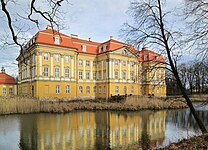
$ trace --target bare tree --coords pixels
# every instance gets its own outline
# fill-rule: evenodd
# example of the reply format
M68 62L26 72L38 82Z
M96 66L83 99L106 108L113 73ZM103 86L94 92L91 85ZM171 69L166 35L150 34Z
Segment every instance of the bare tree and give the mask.
M54 26L58 31L60 27L61 13L60 8L64 1L68 3L68 1L66 0L45 0L41 1L31 0L28 5L30 6L26 7L27 5L24 6L24 11L23 9L24 14L20 14L19 12L14 12L14 10L20 5L24 4L22 0L22 4L19 4L18 1L12 0L0 0L0 4L1 10L4 15L5 16L0 16L1 23L2 22L7 22L7 26L9 33L7 36L6 40L4 40L5 38L0 39L0 42L4 44L1 45L16 45L20 48L20 53L24 58L23 53L25 41L29 41L26 38L24 42L23 40L24 36L24 32L28 31L31 27L31 23L36 25L35 26L39 29L39 27L41 23L39 22L45 21L49 23L51 26L53 30ZM21 23L24 21L30 22L30 24L25 23ZM11 43L8 39L12 39ZM44 5L41 8L40 4ZM4 35L0 35L1 37ZM18 9L21 10L21 8Z
M187 33L188 39L189 40L185 40L191 45L191 48L198 51L198 57L202 59L203 60L205 60L208 55L208 46L207 48L208 42L208 1L206 0L185 0L185 10L186 20L188 24L188 28L186 29L190 29L188 35Z
M134 25L131 25L127 23L125 24L125 28L124 30L127 36L128 41L133 39L133 42L137 44L138 47L142 45L149 45L153 47L154 46L164 50L163 52L165 52L167 56L167 58L169 62L171 72L173 73L181 92L187 103L202 132L203 133L207 133L207 131L204 125L200 119L194 108L192 103L187 94L179 76L179 75L176 62L177 62L177 55L174 53L178 45L177 40L180 33L178 32L171 31L168 23L166 19L170 13L165 11L163 3L162 4L160 0L144 0L140 1L135 1L131 2L130 9L129 7L130 12L134 19Z

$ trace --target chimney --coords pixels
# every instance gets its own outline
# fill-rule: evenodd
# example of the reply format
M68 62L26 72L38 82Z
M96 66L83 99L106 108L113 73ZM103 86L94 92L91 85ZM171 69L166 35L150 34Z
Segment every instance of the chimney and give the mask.
M52 29L51 25L47 25L46 29Z
M2 74L3 73L5 73L5 68L3 66L1 69Z
M110 39L114 38L112 37L114 36L110 36Z
M71 37L74 38L78 38L78 35L74 34L71 34Z
M89 38L89 41L91 41L91 38Z

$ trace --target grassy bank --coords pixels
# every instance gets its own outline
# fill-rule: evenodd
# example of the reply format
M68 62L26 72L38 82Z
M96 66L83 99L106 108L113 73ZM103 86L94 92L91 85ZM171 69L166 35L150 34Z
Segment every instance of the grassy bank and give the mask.
M32 113L43 112L58 113L69 112L75 110L108 110L129 111L136 111L146 109L154 110L167 109L177 109L186 107L185 103L180 101L168 100L164 100L159 98L137 97L130 97L126 100L119 103L117 102L109 102L98 100L73 100L69 101L65 100L60 100L50 99L40 100L32 98L22 97L0 97L0 114L4 114L25 113Z
M208 94L201 94L199 95L189 95L189 99L190 98L192 102L208 102ZM179 100L184 101L184 98L180 95L176 95L178 96L168 96L167 99L170 100Z

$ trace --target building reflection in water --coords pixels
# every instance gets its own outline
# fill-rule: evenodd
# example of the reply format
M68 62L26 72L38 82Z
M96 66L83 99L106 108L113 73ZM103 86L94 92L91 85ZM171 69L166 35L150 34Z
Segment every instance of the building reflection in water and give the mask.
M68 149L72 150L75 149L113 149L117 147L126 148L130 145L137 144L139 148L149 148L157 146L162 144L164 140L165 132L165 127L166 111L150 112L152 111L132 112L115 112L100 111L96 112L76 112L65 114L40 114L26 115L21 118L20 126L21 130L20 137L20 149L36 149L43 150L48 149L52 150L59 149L63 150Z

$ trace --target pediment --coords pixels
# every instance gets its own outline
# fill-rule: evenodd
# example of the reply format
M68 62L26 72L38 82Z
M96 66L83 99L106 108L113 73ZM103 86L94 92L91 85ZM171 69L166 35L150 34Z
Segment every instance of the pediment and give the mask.
M130 49L126 47L122 47L122 48L117 49L110 53L114 54L121 55L129 57L137 57L136 54L133 53Z

